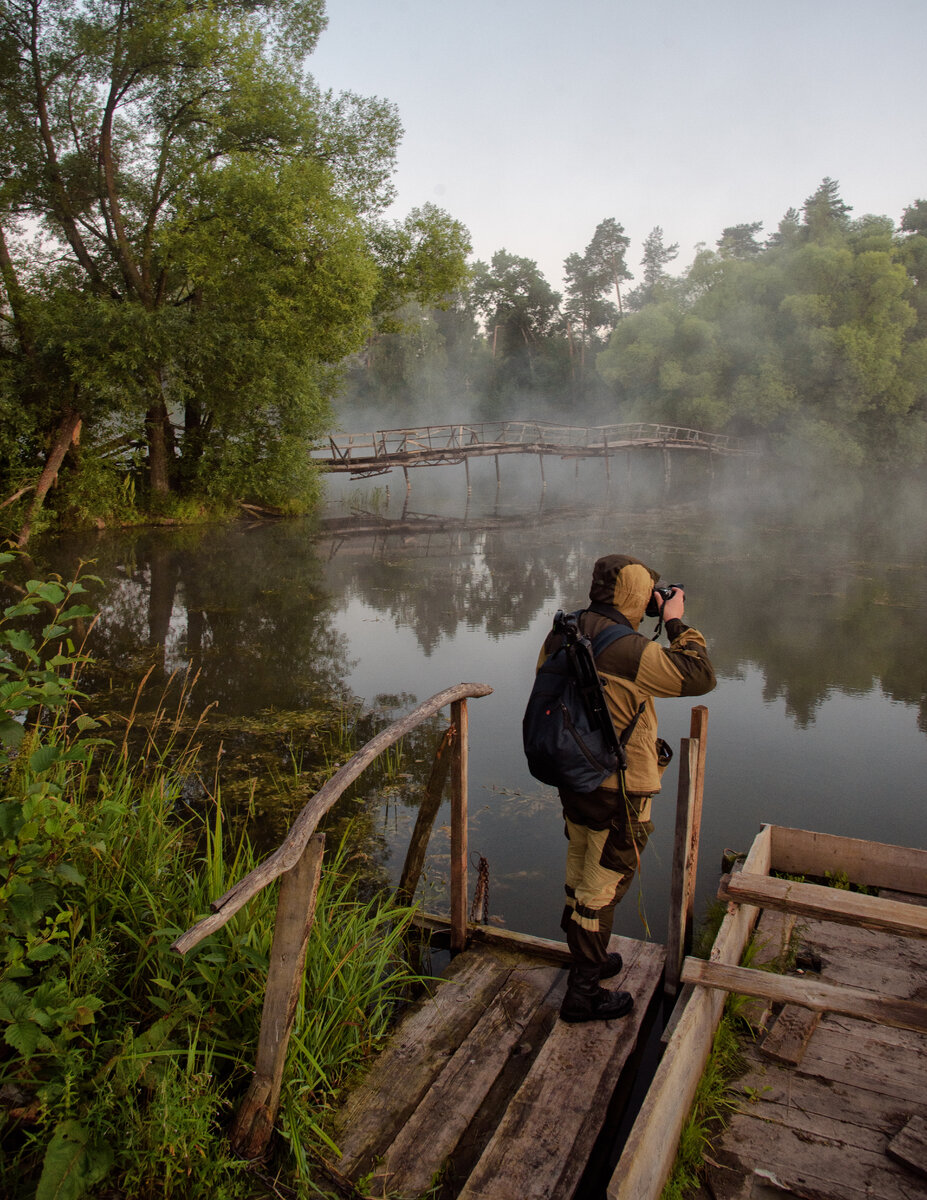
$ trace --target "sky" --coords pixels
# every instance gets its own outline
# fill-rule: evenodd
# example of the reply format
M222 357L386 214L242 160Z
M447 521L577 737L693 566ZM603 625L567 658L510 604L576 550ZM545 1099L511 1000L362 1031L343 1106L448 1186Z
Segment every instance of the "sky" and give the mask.
M328 26L307 66L321 87L383 97L396 104L404 130L396 177L397 199L389 215L399 218L428 201L442 207L470 230L474 257L487 261L499 248L535 260L552 286L561 289L563 260L572 252L582 253L600 221L612 216L631 239L627 263L637 277L644 237L657 225L680 252L670 270L688 267L700 242L713 247L725 226L760 220L768 237L790 205L799 208L826 176L837 180L854 217L876 212L900 221L904 207L927 194L927 0L780 0L775 6L748 0L433 0L327 0Z

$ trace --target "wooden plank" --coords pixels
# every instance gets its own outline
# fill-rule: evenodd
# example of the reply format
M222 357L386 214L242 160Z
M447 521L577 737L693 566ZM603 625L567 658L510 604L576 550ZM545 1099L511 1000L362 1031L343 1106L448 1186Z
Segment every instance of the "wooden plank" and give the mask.
M802 915L927 939L927 908L873 896L807 883L740 872L723 878L717 895L723 900L756 904Z
M873 1150L882 1149L898 1130L900 1121L909 1115L927 1116L927 1093L923 1094L920 1103L860 1087L858 1083L844 1082L823 1075L809 1073L804 1063L799 1070L765 1060L755 1044L743 1043L741 1050L747 1069L732 1085L743 1096L740 1106L744 1111L783 1124L806 1122L820 1135L837 1138L848 1145L856 1145Z
M761 1045L761 1051L766 1057L785 1063L796 1065L801 1061L806 1047L821 1018L821 1012L790 1004L782 1009L767 1033Z
M808 1046L799 1070L804 1074L859 1089L863 1097L860 1104L869 1105L872 1093L893 1098L907 1111L924 1104L927 1076L927 1053L923 1036L906 1031L891 1030L829 1015L822 1022Z
M507 980L512 966L484 950L478 955L471 952L455 957L433 995L419 1002L405 1015L383 1051L360 1082L352 1088L336 1118L336 1140L341 1150L340 1171L358 1176L368 1170L418 1104L432 1082L479 1019L488 1004Z
M469 923L467 927L468 941L507 949L567 965L572 962L572 956L565 941L542 938L506 929ZM428 931L450 931L450 919L445 915L425 913L416 918L416 924ZM632 939L620 939L632 947L637 943Z
M262 1157L272 1133L277 1112L287 1052L305 971L306 951L314 920L325 842L324 834L315 833L311 838L296 865L281 878L254 1072L248 1089L236 1115L230 1134L231 1146L240 1157L251 1159Z
M920 1193L911 1189L911 1177L898 1171L886 1158L885 1154L856 1147L850 1149L838 1139L821 1136L807 1129L798 1129L768 1121L751 1113L739 1112L730 1119L722 1145L716 1146L713 1157L723 1166L752 1173L758 1168L767 1180L789 1194L815 1200L911 1200Z
M920 1117L912 1117L890 1143L887 1150L889 1156L922 1175L927 1177L927 1121Z
M468 837L468 754L469 746L467 699L463 698L451 702L451 720L457 734L452 749L451 851L451 871L450 892L451 914L451 949L460 952L465 947L468 908L467 897Z
M689 923L689 904L694 884L692 877L691 849L696 818L696 794L698 774L699 746L692 738L682 739L680 745L678 787L672 866L670 909L664 989L669 995L675 995L679 989L680 975L683 959L687 951L687 933L691 938L691 927Z
M710 1051L713 1036L719 1022L724 1000L723 993L697 989L686 1005L634 1123L607 1189L608 1200L657 1200L670 1173L681 1131ZM730 905L714 943L712 961L739 962L759 910L747 905ZM764 826L753 842L744 865L750 872L761 874L769 869L771 846L770 826Z
M560 966L514 968L504 987L498 993L387 1150L366 1188L369 1192L417 1196L426 1191L433 1177L455 1150L520 1041L537 1008L564 972Z
M638 999L633 1012L621 1020L573 1024L558 1021L457 1199L460 1200L569 1200L581 1175L625 1061L633 1049L649 1002L659 984L664 964L664 951L652 945L638 942L639 951L617 980L609 980L609 985L632 991Z
M829 872L833 874L845 872L850 880L857 885L887 888L927 896L927 851L851 838L771 825L772 841L771 869L794 874L824 877Z
M927 975L927 941L825 921L804 919L801 924L801 947L820 956L821 962L821 978L834 983L843 983L881 994L908 999L923 999L923 980Z
M766 966L773 964L782 967L789 957L792 937L796 922L795 914L769 909L762 911L754 937L755 952L751 963L756 966Z
M813 976L792 977L690 958L686 959L683 970L683 980L707 987L764 998L775 1003L794 1004L815 1010L836 1012L859 1019L927 1034L927 1005L917 1002L880 997L860 989L823 983Z

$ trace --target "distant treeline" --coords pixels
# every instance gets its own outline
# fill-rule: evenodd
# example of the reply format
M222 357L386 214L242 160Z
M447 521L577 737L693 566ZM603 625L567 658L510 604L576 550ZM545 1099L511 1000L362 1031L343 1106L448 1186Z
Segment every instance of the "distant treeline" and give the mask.
M656 420L765 438L773 449L792 454L809 449L847 464L924 461L927 450L927 201L918 200L905 210L899 228L886 216L852 217L835 181L826 178L800 209L789 209L773 234L761 242L761 222L725 227L713 249L703 245L686 271L674 277L667 268L679 253L657 226L647 237L636 287L626 261L629 240L613 218L601 222L587 248L566 258L564 295L554 292L533 261L501 251L472 266L468 282L444 308L406 307L402 328L377 333L351 367L349 398L413 420L459 415L469 400L474 416L514 415L545 402L551 411L576 420Z

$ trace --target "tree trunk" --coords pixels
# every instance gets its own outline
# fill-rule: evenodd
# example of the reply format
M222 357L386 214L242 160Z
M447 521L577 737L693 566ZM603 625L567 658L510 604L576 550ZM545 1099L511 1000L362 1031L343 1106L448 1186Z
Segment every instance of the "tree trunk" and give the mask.
M173 439L169 430L169 415L163 399L159 399L146 412L146 432L148 440L148 452L149 480L151 492L156 495L167 495L170 491L170 474L169 451Z
M69 447L78 442L82 419L74 409L67 409L58 427L51 450L38 480L33 498L29 505L17 542L18 547L24 546L28 540L31 532L31 526L37 512L41 509L45 496L57 477L58 472Z

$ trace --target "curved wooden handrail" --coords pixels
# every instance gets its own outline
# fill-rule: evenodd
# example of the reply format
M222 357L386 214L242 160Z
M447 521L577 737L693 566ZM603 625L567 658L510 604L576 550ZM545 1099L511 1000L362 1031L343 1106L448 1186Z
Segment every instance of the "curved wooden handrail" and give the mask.
M460 683L435 694L407 715L380 732L338 770L306 804L296 818L285 839L277 849L226 893L212 904L213 913L201 920L172 943L172 949L183 955L222 926L257 893L279 876L291 870L300 859L321 818L327 813L345 790L379 754L448 704L491 694L493 690L490 685L478 683Z

